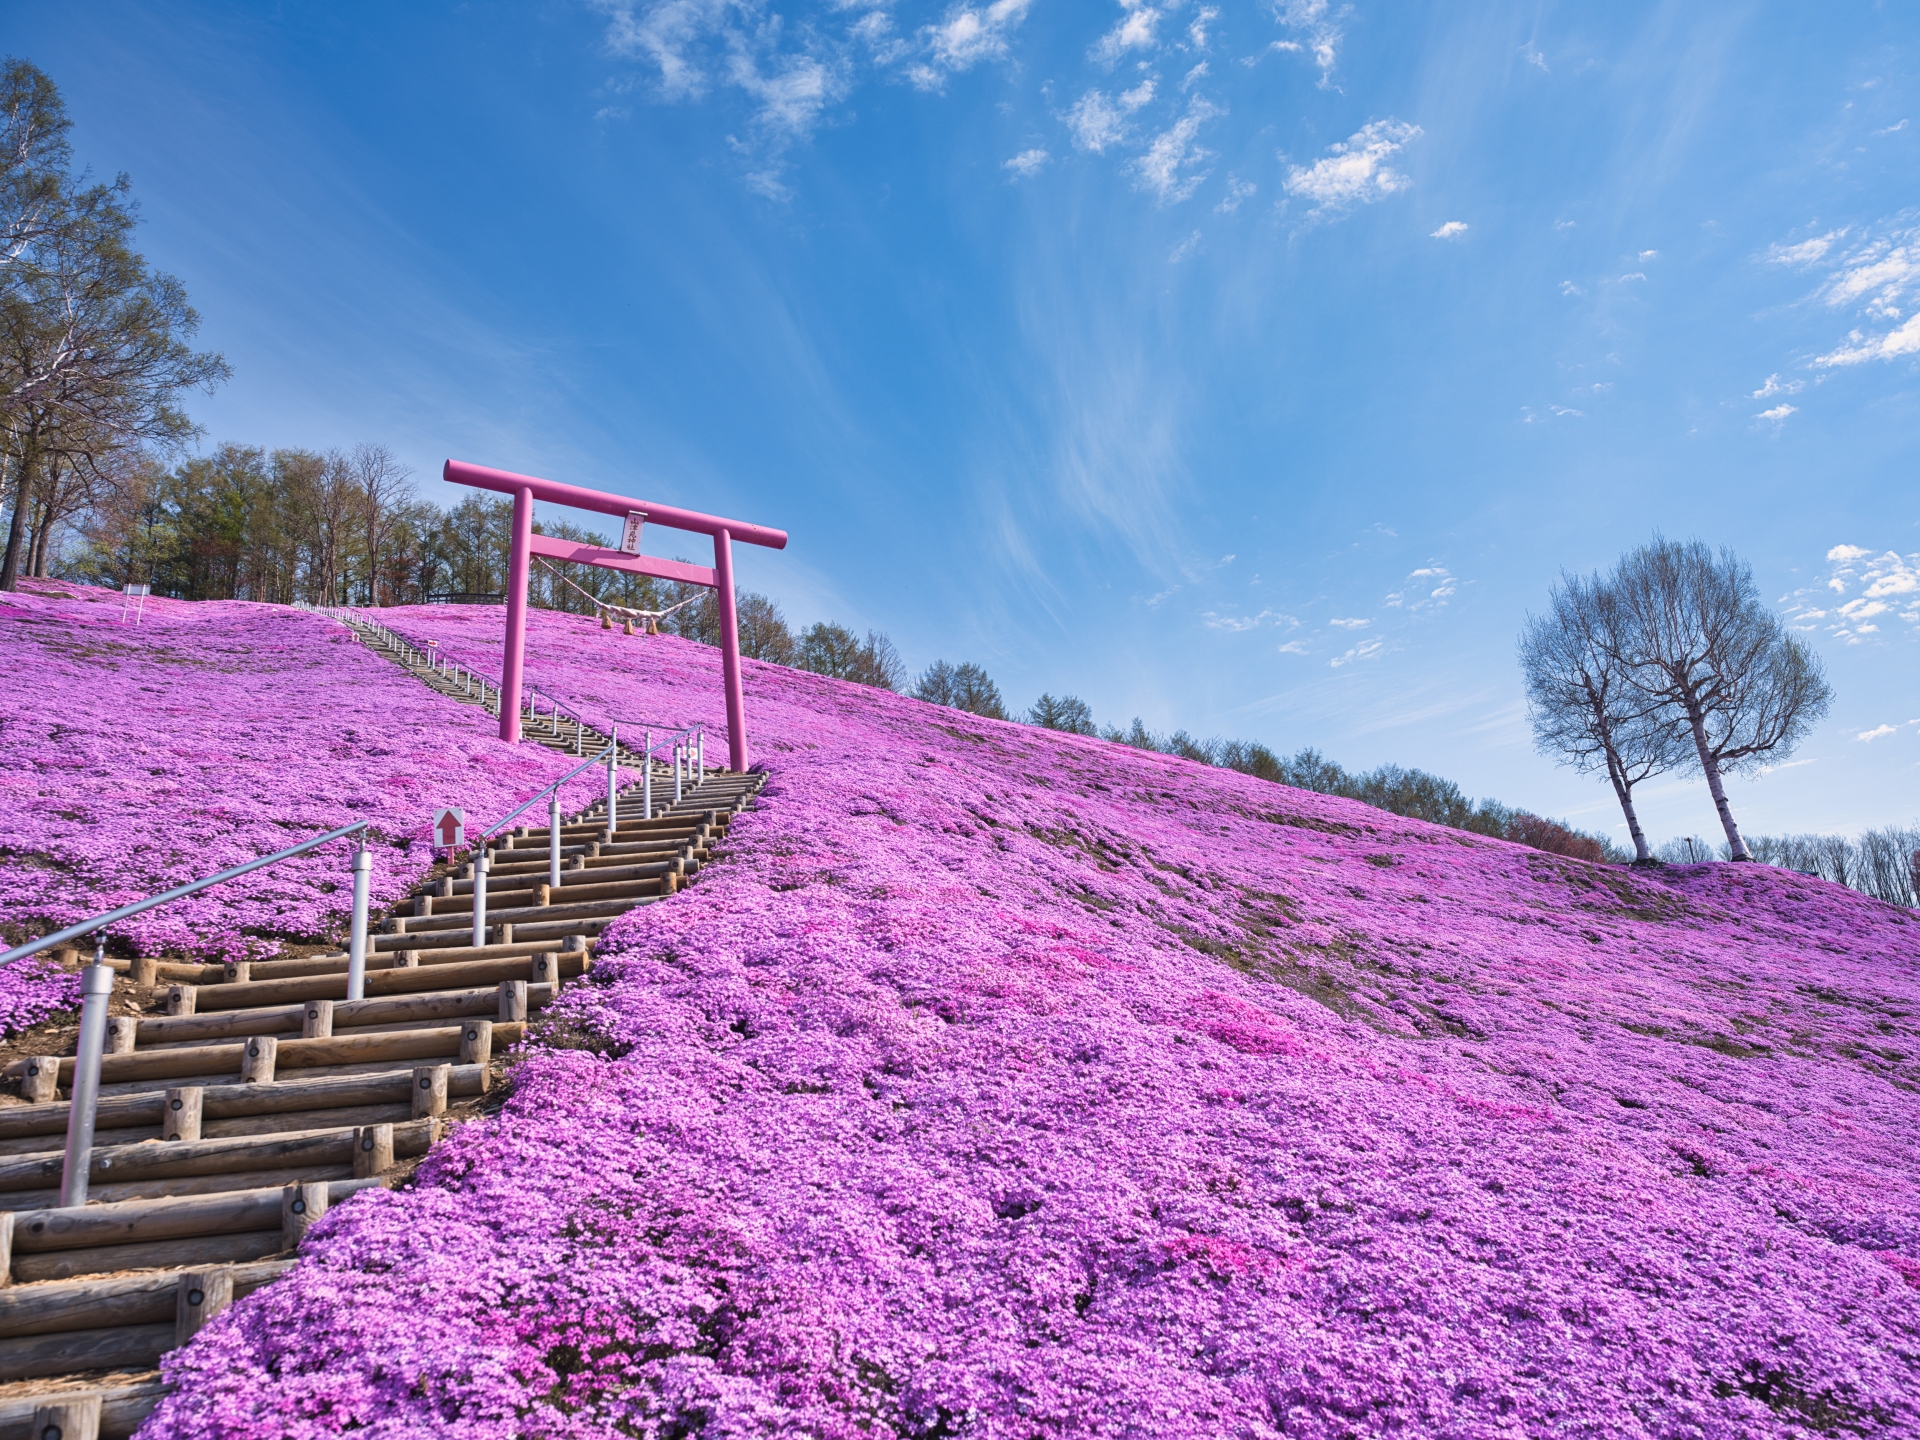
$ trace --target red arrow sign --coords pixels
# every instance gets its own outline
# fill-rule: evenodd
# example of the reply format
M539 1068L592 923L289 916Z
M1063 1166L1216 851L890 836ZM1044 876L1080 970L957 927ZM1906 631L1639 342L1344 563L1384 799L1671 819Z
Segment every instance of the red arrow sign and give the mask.
M464 834L464 818L462 810L455 808L445 808L435 812L434 827L438 845L453 849L462 843Z

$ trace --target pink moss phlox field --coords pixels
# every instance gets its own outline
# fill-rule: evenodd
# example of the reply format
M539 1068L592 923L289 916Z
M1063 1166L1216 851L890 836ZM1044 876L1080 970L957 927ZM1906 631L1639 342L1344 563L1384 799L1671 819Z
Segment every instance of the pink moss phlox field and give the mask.
M141 624L120 620L121 596L103 590L31 581L29 591L0 597L0 647L15 670L0 715L0 923L11 944L365 818L376 833L371 891L376 910L399 898L432 867L428 831L436 804L462 805L471 825L489 823L566 771L567 761L537 747L504 745L481 710L443 698L360 644L344 626L319 614L269 605L148 600ZM350 843L344 841L125 921L112 933L143 950L222 958L274 953L285 940L321 940L339 927L350 907ZM597 789L590 775L567 789L569 806L585 805ZM5 988L0 980L0 1024L7 1024Z
M529 1046L504 1113L461 1128L427 1160L412 1191L356 1196L317 1226L294 1273L237 1305L167 1363L180 1388L146 1427L148 1437L519 1436L1723 1437L1920 1434L1919 931L1911 914L1770 866L1649 873L1597 867L1149 753L987 721L800 673L748 663L748 720L770 784L690 891L622 918L559 1010L605 1052ZM533 617L529 671L573 705L721 724L716 654L676 639L628 639L563 616ZM497 647L499 610L399 613L408 634Z

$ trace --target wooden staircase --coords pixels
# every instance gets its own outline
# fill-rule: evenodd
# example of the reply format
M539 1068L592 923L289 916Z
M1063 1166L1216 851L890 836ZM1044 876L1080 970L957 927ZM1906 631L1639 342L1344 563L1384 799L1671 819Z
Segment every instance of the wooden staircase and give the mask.
M130 1435L165 1393L155 1363L228 1305L291 1268L306 1228L363 1188L400 1183L449 1125L474 1116L502 1080L501 1053L520 1039L564 984L590 968L594 940L618 914L671 896L710 862L765 777L714 773L646 821L626 789L610 836L602 801L562 826L560 886L551 886L546 826L515 830L490 848L486 945L472 945L473 865L435 880L395 907L368 946L363 1000L348 1001L345 953L219 965L148 959L120 962L102 1077L87 1206L58 1208L73 1057L22 1056L0 1070L22 1103L0 1103L0 1440L89 1440Z

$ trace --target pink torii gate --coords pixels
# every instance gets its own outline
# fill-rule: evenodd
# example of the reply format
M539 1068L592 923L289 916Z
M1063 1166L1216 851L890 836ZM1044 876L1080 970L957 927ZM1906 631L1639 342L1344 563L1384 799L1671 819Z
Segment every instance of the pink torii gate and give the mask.
M532 554L710 587L717 593L731 770L744 773L748 763L731 548L733 539L782 550L789 536L783 531L448 459L443 468L444 480L511 495L514 501L501 692L513 702L501 704L500 738L516 742L520 737L519 695L523 684L527 590ZM531 527L534 500L622 517L641 516L648 522L712 537L716 562L709 568L533 534Z

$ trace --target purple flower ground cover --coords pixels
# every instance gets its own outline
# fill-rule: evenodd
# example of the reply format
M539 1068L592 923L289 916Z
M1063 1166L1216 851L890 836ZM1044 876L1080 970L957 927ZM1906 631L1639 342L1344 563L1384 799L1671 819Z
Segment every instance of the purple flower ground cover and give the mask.
M1158 755L972 717L888 694L748 662L749 723L771 782L691 891L622 918L563 1007L601 1049L527 1047L506 1110L439 1146L409 1191L361 1194L315 1227L295 1272L229 1311L168 1363L179 1389L146 1426L146 1436L547 1436L1729 1437L1920 1434L1919 931L1912 916L1838 887L1762 865L1645 872L1597 867ZM565 616L533 617L531 675L585 712L721 722L716 654L673 638L627 639ZM385 617L407 634L497 654L499 611L419 609Z
M443 698L359 644L340 623L311 612L258 604L147 601L143 623L121 622L121 596L88 587L28 581L29 590L0 597L0 644L15 678L0 701L0 934L9 945L365 817L375 831L372 903L384 908L431 869L430 823L435 804L462 805L471 824L489 823L565 771L568 761L534 746L505 746L480 710ZM125 921L113 933L143 952L231 958L272 954L287 940L324 940L343 925L350 907L350 844L343 842ZM0 1028L10 1030L48 1013L43 983L11 966L0 974ZM597 788L591 774L568 788L567 804L585 804ZM63 976L64 1005L77 996L77 980Z

